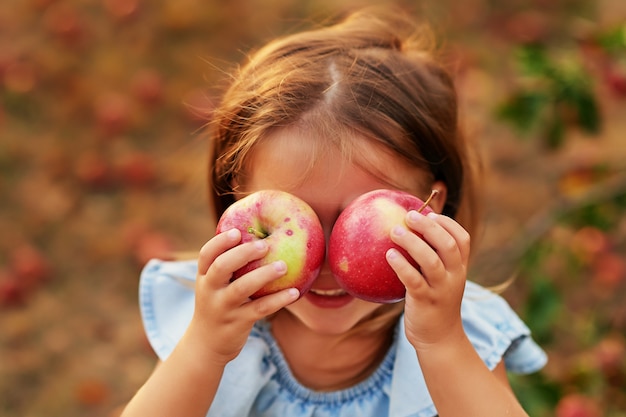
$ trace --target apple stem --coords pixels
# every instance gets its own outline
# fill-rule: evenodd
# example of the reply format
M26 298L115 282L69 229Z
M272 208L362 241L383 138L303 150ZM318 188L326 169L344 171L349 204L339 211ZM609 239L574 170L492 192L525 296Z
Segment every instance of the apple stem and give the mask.
M253 227L249 227L247 230L248 233L252 234L257 237L261 239L266 238L268 235L265 233L256 229Z
M438 193L438 190L434 189L435 190L432 190L430 195L428 198L423 204L417 211L419 213L421 213L428 205L432 200Z

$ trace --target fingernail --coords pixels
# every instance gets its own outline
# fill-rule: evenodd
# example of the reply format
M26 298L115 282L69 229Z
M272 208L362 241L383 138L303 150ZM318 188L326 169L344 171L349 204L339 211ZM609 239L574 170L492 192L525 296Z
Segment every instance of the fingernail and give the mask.
M273 264L273 266L276 272L282 273L286 272L287 268L287 267L284 261L275 261Z
M396 259L399 255L398 251L396 249L392 248L387 251L386 255L388 259L393 260L391 259Z
M415 210L412 210L408 212L408 216L409 220L415 222L415 221L419 221L420 219L423 215Z
M392 231L394 235L399 236L400 236L404 235L406 231L404 227L400 226L395 226Z
M290 288L288 291L288 296L289 294L290 299L297 299L300 295L300 293L298 289L294 288Z
M239 237L239 230L235 228L233 229L229 229L231 230L227 231L227 236L231 239L235 239Z
M264 250L267 246L266 242L263 240L258 240L254 242L254 244L255 248L259 250Z
M431 212L427 214L427 218L428 217L432 219L436 219L438 216L438 214L434 212Z

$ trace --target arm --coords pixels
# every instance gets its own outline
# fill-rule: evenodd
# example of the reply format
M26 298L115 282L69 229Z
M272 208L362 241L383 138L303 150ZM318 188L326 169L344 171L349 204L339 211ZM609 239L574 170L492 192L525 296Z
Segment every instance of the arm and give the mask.
M528 417L510 388L503 363L491 372L476 352L464 331L460 311L465 284L470 244L469 234L451 218L439 215L424 216L413 212L407 215L406 225L394 228L391 235L392 240L405 249L420 267L415 269L399 252L392 249L387 254L388 261L407 288L405 308L405 327L408 340L414 346L430 394L441 417L465 416L472 417L504 416Z
M509 384L506 374L506 368L502 362L491 372L482 361L465 335L463 334L458 341L445 342L416 352L424 373L431 396L441 417L448 416L513 416L528 417L517 400Z
M284 263L280 262L259 268L230 283L232 273L249 262L265 255L267 247L263 241L259 244L249 243L238 245L241 238L240 231L233 230L218 235L204 245L199 254L194 315L183 337L169 357L159 365L123 411L122 417L141 416L205 416L212 403L227 363L236 357L242 349L255 322L294 301L299 295L297 290L289 289L253 300L248 297L268 283L282 276L286 271Z

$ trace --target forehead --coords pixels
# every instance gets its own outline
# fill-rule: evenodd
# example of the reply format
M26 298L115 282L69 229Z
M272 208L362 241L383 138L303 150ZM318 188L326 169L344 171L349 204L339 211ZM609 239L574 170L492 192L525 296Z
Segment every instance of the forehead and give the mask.
M395 188L418 194L430 189L432 181L424 171L411 165L398 155L394 155L382 145L355 133L349 133L350 137L336 138L324 138L302 129L288 127L274 130L258 142L251 151L244 175L240 184L244 189L275 188L291 191L298 189L304 184L328 188L351 185L339 183L349 181L357 189L360 182L376 182L380 188Z

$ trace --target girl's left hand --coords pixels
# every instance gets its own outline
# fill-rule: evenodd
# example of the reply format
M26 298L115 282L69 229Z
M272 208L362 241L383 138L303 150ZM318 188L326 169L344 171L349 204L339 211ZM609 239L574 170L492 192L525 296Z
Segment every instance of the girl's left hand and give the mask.
M415 268L398 250L390 249L387 253L387 260L406 288L405 313L405 328L407 337L417 350L429 347L445 341L450 337L460 336L463 331L460 312L460 308L465 286L470 249L470 235L454 219L443 215L430 214L426 216L411 210L406 217L406 226L398 225L391 230L391 238L396 244L405 249L419 267Z

